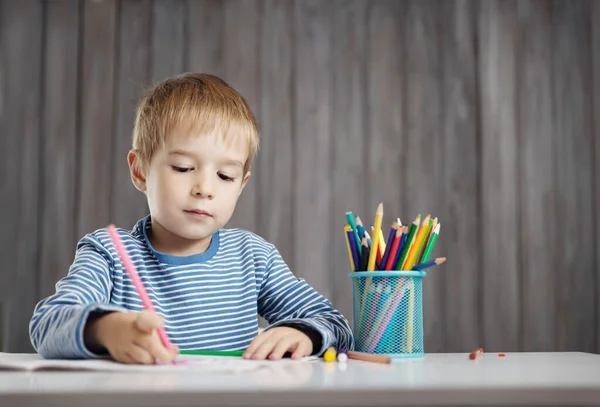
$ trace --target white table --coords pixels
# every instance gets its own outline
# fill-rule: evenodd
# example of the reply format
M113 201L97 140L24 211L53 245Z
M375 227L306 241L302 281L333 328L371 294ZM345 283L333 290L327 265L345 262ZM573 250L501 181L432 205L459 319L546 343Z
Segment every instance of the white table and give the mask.
M414 406L454 405L467 406L496 405L522 405L569 406L600 405L600 355L580 353L507 353L506 358L499 358L496 353L487 353L477 361L470 361L467 354L429 354L424 359L396 361L390 365L351 361L345 364L317 362L280 365L276 363L266 369L235 375L197 373L189 375L178 372L144 373L69 372L0 372L0 406L54 406L69 407L92 406L299 406Z

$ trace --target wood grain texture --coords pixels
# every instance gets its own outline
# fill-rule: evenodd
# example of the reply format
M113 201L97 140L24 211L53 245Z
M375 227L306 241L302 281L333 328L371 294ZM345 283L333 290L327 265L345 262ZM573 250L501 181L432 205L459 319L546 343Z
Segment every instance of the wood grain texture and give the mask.
M18 52L18 44L14 43L13 37L20 27L14 24L9 24L9 19L18 13L13 7L6 2L0 2L0 127L3 147L0 151L0 207L4 210L0 210L0 221L3 226L0 236L0 253L5 260L3 266L7 271L0 274L0 300L3 304L1 318L3 325L1 329L3 336L2 343L7 343L9 334L8 323L7 304L11 290L9 284L16 268L17 258L13 255L16 251L16 236L18 224L14 220L18 210L18 203L14 197L18 188L18 179L14 175L14 169L18 167L19 157L15 152L19 151L20 139L18 135L16 119L10 108L16 84L12 77L18 74L18 68L12 67L11 59L14 52Z
M41 298L54 293L57 280L67 274L72 261L77 241L80 236L75 235L76 219L73 215L76 207L76 189L77 123L80 110L77 99L78 89L78 67L80 28L80 9L77 1L47 2L46 11L44 62L44 80L42 122L43 142L42 154L43 158L41 210L40 219L41 235L39 281Z
M117 17L117 2L113 0L99 1L87 1L83 3L84 30L83 35L83 50L81 91L81 117L78 162L78 185L77 236L80 237L97 229L107 226L111 221L110 217L113 164L113 118L115 113L113 109L114 97L114 76L116 47Z
M40 135L41 120L42 58L44 15L44 4L33 1L2 2L0 12L2 16L2 45L1 70L8 80L2 80L2 112L2 139L8 142L2 146L5 152L4 158L10 166L4 168L11 179L7 182L9 190L2 191L2 210L11 218L6 220L13 234L5 237L14 241L3 248L4 257L13 259L6 264L11 269L3 269L3 273L9 273L6 290L3 296L4 308L4 338L3 345L8 351L19 352L31 351L28 330L28 323L38 299L39 235L40 195L41 147L42 139Z
M554 1L552 42L553 60L554 124L558 142L556 153L558 201L558 216L563 240L557 253L556 267L557 307L556 333L558 350L593 351L595 347L592 321L596 318L594 281L595 273L594 214L598 212L598 205L594 206L592 118L590 37L590 2Z
M443 283L445 294L442 315L446 322L445 350L451 352L469 352L481 345L480 307L481 258L479 250L473 250L478 246L480 230L480 163L478 159L479 151L477 95L477 79L475 51L476 27L475 2L463 0L455 2L445 2L441 12L445 17L441 25L443 111L442 123L443 149L443 187L444 207L439 215L441 226L439 241L444 243L436 248L433 257L448 255L448 260L443 269L431 271L444 275L437 276Z
M157 82L182 73L188 65L190 51L187 47L188 43L191 38L191 32L188 28L188 4L187 0L171 0L167 1L152 1L152 34L151 73L153 82ZM189 20L194 20L190 16Z
M483 254L482 269L483 279L482 284L483 306L482 324L484 328L483 337L486 351L520 351L520 281L518 232L519 222L518 152L516 102L515 52L516 42L516 3L508 1L479 2L479 62L481 125L481 200L482 210L480 246Z
M342 308L351 309L345 301L348 293L329 284L331 273L345 274L346 270L343 263L333 264L331 253L332 242L341 238L343 221L339 214L334 215L331 211L333 181L331 159L332 152L331 123L331 108L330 65L333 61L331 55L331 39L333 34L331 28L332 8L330 3L317 0L294 2L293 36L296 40L293 45L293 147L294 163L293 212L293 228L294 262L295 271L306 276L308 282L319 292L328 294ZM320 244L315 244L317 238Z
M130 145L135 102L149 84L189 71L213 73L225 79L247 98L258 119L263 142L247 189L228 227L245 227L275 243L295 273L317 289L352 321L352 290L343 227L348 209L358 213L369 228L378 202L384 202L384 229L397 216L409 224L417 213L438 215L443 227L433 255L449 257L446 264L429 272L424 282L426 352L465 352L482 345L487 351L600 350L600 90L600 4L591 0L494 0L396 0L314 0L109 0L11 1L0 1L0 254L4 262L0 278L0 308L4 351L30 350L27 328L34 303L54 291L55 282L67 272L78 239L111 221L129 227L146 212L145 198L132 187L124 157Z
M188 10L187 19L188 49L184 51L186 55L187 64L184 66L184 70L192 72L200 72L218 75L222 77L224 69L223 62L223 42L225 27L224 2L211 0L190 0L187 6Z
M346 245L343 235L343 226L345 222L345 214L348 210L360 215L367 230L373 222L379 197L371 197L366 193L367 183L367 168L365 161L367 156L368 138L364 112L367 106L366 77L368 18L366 3L361 1L334 1L331 6L334 10L331 23L332 31L330 76L331 84L331 124L332 152L331 173L333 178L332 217L335 221L331 243L331 265L329 273L329 287L321 292L329 297L335 287L345 294L339 298L333 298L339 310L349 318L352 318L351 283L347 275L350 270Z
M412 223L417 215L421 214L423 219L429 214L440 217L440 222L444 222L444 201L443 174L444 158L441 146L443 141L441 124L442 114L441 70L442 66L439 27L442 20L441 10L434 1L413 0L408 2L403 22L405 47L404 57L405 131L403 166L403 208L402 217L407 224ZM442 313L446 291L444 287L444 273L435 271L428 274L423 283L423 323L426 352L440 352L445 346L445 319ZM434 250L438 253L445 253L446 241L441 238L444 228Z
M254 166L261 176L256 195L265 203L257 206L256 222L261 226L263 237L277 247L284 260L292 267L295 260L293 253L293 212L292 199L294 167L292 117L292 80L293 68L292 63L293 3L285 0L266 0L260 5L263 11L260 38L260 59L259 64L260 80L259 99L260 107L261 139L260 156ZM317 270L293 270L300 276L316 274Z
M229 28L224 30L222 42L223 72L221 76L244 97L258 121L261 116L260 81L261 77L259 73L260 45L260 28L261 2L257 0L247 0L242 2L229 1L224 3L224 27L236 27L235 31ZM259 221L261 214L268 214L274 207L264 210L256 201L264 183L273 183L273 174L266 173L263 179L264 170L261 163L267 164L259 152L257 159L252 169L252 177L242 193L228 226L247 229L264 237L267 225ZM274 197L265 196L263 202L267 202Z
M114 117L115 123L114 134L112 175L111 210L110 214L111 222L120 227L129 229L134 227L136 221L148 214L146 196L135 188L131 180L127 159L127 155L132 146L132 132L135 115L136 102L150 81L151 73L151 25L152 2L148 0L119 2L119 15L118 64L116 68L115 101Z
M596 333L596 353L600 353L600 215L597 208L600 206L600 2L592 2L591 22L592 30L592 42L591 46L593 62L592 77L593 75L593 105L594 109L593 114L594 119L595 171L595 188L596 196L595 203L596 231L595 236L596 244L596 248L595 252L596 256L596 276L596 290L595 294L596 300L596 313L595 317Z
M541 350L547 351L555 348L555 255L557 248L557 223L555 183L555 157L554 153L555 139L552 112L552 81L551 70L546 68L552 65L551 34L552 13L551 3L535 0L518 2L519 49L517 73L519 150L518 154L520 173L520 241L521 250L522 346L522 351Z
M392 0L374 3L369 11L368 49L366 72L367 70L367 81L366 85L368 101L365 114L368 120L365 136L366 163L365 174L369 181L364 189L368 197L368 207L375 207L381 201L384 206L384 218L382 227L386 240L391 226L399 215L404 224L410 223L401 205L401 197L407 193L401 181L403 146L404 142L402 110L403 105L402 62L403 49L401 28L397 22L404 10L401 3Z

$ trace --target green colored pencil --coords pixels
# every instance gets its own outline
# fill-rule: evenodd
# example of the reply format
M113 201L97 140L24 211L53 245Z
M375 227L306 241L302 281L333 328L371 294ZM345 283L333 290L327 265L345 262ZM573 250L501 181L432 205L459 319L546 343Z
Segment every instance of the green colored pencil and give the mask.
M245 351L209 351L193 350L187 351L183 350L179 352L182 355L193 355L216 356L235 356L242 357Z
M411 245L412 245L413 239L419 226L421 219L421 215L419 214L414 221L411 226L406 240L401 252L399 260L396 266L396 271L402 271L402 266L407 255Z
M440 227L440 223L438 223L434 229L429 240L425 249L422 256L421 263L425 263L427 262L429 258L436 241L439 234Z

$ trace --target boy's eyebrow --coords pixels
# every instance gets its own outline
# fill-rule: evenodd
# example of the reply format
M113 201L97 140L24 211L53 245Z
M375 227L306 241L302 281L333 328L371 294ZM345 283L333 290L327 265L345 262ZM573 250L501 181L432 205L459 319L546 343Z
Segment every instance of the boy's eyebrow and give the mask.
M182 155L190 157L193 157L193 154L185 151L183 150L176 149L169 152L169 155Z
M243 168L244 166L244 164L240 161L233 159L224 159L226 160L222 160L223 165L234 165L239 166Z
M234 165L239 166L243 168L245 164L238 160L232 159L225 159L220 162L224 165ZM181 155L193 158L194 154L183 150L177 149L176 149L169 152L169 155Z

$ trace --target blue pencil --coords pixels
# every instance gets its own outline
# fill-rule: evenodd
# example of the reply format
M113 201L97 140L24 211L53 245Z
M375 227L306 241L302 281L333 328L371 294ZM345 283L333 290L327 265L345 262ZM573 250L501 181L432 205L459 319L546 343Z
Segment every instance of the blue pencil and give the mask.
M381 262L378 266L379 270L385 269L385 264L386 266L387 262L396 233L397 229L396 225L394 224L391 228L388 237L386 245L386 249L382 258Z
M349 244L351 249L352 256L356 271L360 271L359 269L360 265L359 258L360 260L358 249L353 230L348 230L347 232Z
M447 258L443 257L439 257L441 258L436 258L435 260L428 262L416 265L411 269L414 271L421 271L441 264L445 262Z

